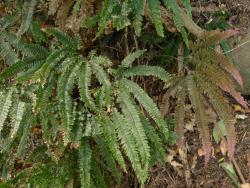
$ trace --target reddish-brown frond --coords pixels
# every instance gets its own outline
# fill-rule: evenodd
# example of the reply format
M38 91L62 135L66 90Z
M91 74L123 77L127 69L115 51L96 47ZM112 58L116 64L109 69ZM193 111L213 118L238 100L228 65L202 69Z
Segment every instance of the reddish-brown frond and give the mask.
M228 58L224 55L219 53L216 53L217 63L218 61L219 65L233 77L242 88L243 84L243 80L238 69L237 68L234 64L228 62Z
M215 64L203 64L201 63L198 69L199 72L208 78L211 82L215 84L219 87L224 91L229 93L235 100L245 108L248 108L248 104L241 95L240 93L235 90L235 85L233 81L228 74L225 73L220 67Z
M235 120L232 108L231 107L228 102L224 96L222 91L215 85L204 76L200 74L196 74L196 78L198 85L199 88L205 92L208 96L211 103L219 118L225 122L226 128L228 135L227 134L228 148L228 154L231 159L232 157L235 149L236 137L234 128Z
M201 92L197 86L193 76L190 76L187 80L187 85L190 98L195 114L197 125L199 129L203 146L203 150L205 151L205 164L206 166L211 156L211 150L212 146L210 138L210 134L208 126L208 123L205 111L204 102L203 103L204 98Z
M180 87L179 87L177 91L177 105L175 111L175 129L177 136L177 145L180 146L181 149L183 149L184 145L184 121L185 111L184 107L185 103L185 99L186 93L184 88Z

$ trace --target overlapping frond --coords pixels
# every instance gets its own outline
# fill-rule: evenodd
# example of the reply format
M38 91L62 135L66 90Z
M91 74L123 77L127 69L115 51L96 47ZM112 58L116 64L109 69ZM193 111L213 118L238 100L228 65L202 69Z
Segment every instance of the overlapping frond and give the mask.
M123 72L123 76L125 77L142 76L153 76L164 81L168 81L171 77L163 68L156 66L138 65L139 66L135 66Z
M91 188L92 184L91 175L91 167L92 155L92 151L90 147L89 143L87 139L85 139L81 142L79 150L79 166L81 182L81 186L85 188Z
M164 134L167 140L168 137L168 129L166 123L162 117L156 105L150 97L146 94L144 90L135 83L129 80L125 79L122 80L123 87L126 87L134 96L140 103L143 106L150 116L155 122L159 127L163 134Z

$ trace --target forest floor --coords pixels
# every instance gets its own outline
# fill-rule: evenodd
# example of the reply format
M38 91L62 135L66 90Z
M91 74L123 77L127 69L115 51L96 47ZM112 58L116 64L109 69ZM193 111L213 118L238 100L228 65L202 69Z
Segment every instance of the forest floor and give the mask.
M186 134L185 132L186 141L187 155L183 161L183 157L178 152L176 146L170 148L166 161L168 161L165 166L159 165L152 168L149 180L147 186L149 188L174 188L191 187L218 188L223 187L230 188L236 187L233 182L225 171L221 166L221 163L225 162L228 164L232 164L225 155L225 148L223 144L217 145L214 142L213 152L213 156L207 166L205 168L200 142L198 142L199 136L197 128L195 125L193 117L191 113L190 118L186 122ZM227 11L230 15L227 23L233 28L238 28L243 34L243 39L250 25L250 0L216 0L204 1L193 0L192 6L194 7L193 14L194 17L199 23L201 19L211 21L210 15L217 10ZM235 154L235 164L239 167L239 171L242 175L244 179L243 181L240 177L238 181L242 184L244 180L250 184L250 115L239 109L237 105L234 105L238 111L235 115L237 122L235 126L237 134L237 142ZM245 184L245 188L249 188L249 185ZM236 171L236 173L239 178L239 175Z

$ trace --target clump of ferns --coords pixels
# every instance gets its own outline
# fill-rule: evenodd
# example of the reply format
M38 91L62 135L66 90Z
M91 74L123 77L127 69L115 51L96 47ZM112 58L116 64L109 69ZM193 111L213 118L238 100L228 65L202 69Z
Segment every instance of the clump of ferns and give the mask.
M142 65L132 66L133 61L142 55L146 50L138 50L128 55L117 68L113 68L113 63L106 57L91 52L86 58L80 54L81 44L79 38L72 38L54 29L46 29L47 35L52 36L58 41L43 53L37 53L27 56L6 68L0 75L0 81L3 82L7 79L12 79L12 85L6 87L1 96L0 125L1 132L8 118L18 120L18 124L14 123L12 127L19 137L15 139L22 149L23 153L27 140L22 142L30 133L30 128L37 124L41 129L46 151L41 151L50 157L52 161L59 165L64 158L64 154L71 149L78 153L78 172L83 187L89 187L94 184L98 187L109 187L110 181L106 181L102 173L111 174L118 185L120 181L121 171L127 172L125 156L129 160L136 175L142 187L147 178L149 166L160 160L164 160L165 150L164 145L167 141L169 133L166 121L162 117L155 103L139 85L129 78L136 76L153 76L164 81L169 80L170 76L163 68L156 66L148 66ZM21 89L26 100L23 101L22 97L13 97L13 90L17 87ZM17 107L17 111L13 116L10 112L13 107L13 98L19 98ZM7 154L11 148L0 152ZM23 124L28 125L22 133ZM147 117L143 112L142 108L147 112ZM70 175L68 179L74 178ZM48 165L44 162L43 166ZM62 167L55 165L60 169Z
M234 113L224 93L225 91L229 94L241 105L245 108L248 108L248 104L236 90L237 83L241 87L243 83L239 72L235 66L229 62L226 56L216 50L211 46L216 44L223 39L234 35L237 31L231 30L225 32L215 31L205 33L203 38L194 43L190 43L190 54L186 64L179 62L181 64L178 76L174 77L170 83L169 89L165 95L164 103L167 103L169 96L174 94L177 98L175 112L176 129L178 146L184 146L184 117L185 111L184 107L188 97L196 118L196 123L200 132L200 136L205 154L205 164L207 164L211 155L212 141L211 143L210 132L208 126L209 121L206 112L206 105L210 105L217 115L219 119L225 123L227 134L226 136L228 148L228 154L229 158L232 158L235 150L236 138L234 127L235 121ZM165 116L166 109L162 111Z

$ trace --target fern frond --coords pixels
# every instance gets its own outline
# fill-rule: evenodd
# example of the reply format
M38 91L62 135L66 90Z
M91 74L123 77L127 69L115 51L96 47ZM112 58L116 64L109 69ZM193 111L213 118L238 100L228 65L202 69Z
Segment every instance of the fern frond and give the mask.
M230 76L223 71L220 67L214 64L204 65L200 65L200 69L197 69L208 78L212 81L211 82L215 84L223 90L229 93L237 102L243 106L243 107L248 108L248 104L241 95L240 93L235 90L235 85L233 81ZM213 77L210 76L213 75Z
M120 12L118 13L115 12L116 15L117 13L117 16L113 16L112 19L113 27L118 31L122 29L123 29L131 24L130 19L128 17L131 11L128 5L128 3L129 2L125 1L121 4Z
M243 81L239 71L235 65L229 62L227 57L223 54L216 53L216 56L218 60L219 65L231 75L237 82L242 88L243 85Z
M162 80L163 81L167 81L171 78L169 74L162 68L158 66L139 65L138 65L124 71L123 74L124 77L142 76L152 76L157 77L157 78Z
M10 65L15 64L18 60L17 54L14 51L11 47L9 43L5 41L4 40L1 35L0 37L0 52L1 56L5 59L7 64Z
M91 176L91 167L92 155L92 151L90 147L89 143L87 139L84 139L81 144L79 150L79 167L81 182L81 186L85 188L91 188L92 183Z
M141 116L141 121L144 127L145 133L146 131L147 138L149 138L150 144L154 146L155 150L154 152L151 147L151 157L152 159L154 155L155 156L154 159L156 160L152 160L153 162L158 161L163 162L165 158L165 150L164 146L162 142L162 140L159 136L156 129L149 121L145 116Z
M206 92L209 97L211 104L212 102L213 107L218 115L220 119L224 121L227 128L228 136L228 147L229 157L232 158L234 153L236 141L236 136L234 126L235 120L232 109L226 100L224 96L222 91L219 89L202 75L197 75L196 79L197 81L198 87L202 90Z
M100 152L109 169L109 170L114 177L117 183L119 184L121 179L121 176L117 169L115 160L114 159L107 145L108 143L103 140L102 138L98 137L94 140L97 142L97 143L100 150Z
M173 15L173 19L176 26L179 32L180 32L183 39L187 47L189 47L189 45L187 33L184 27L184 24L182 19L180 15L180 8L177 3L176 1L172 0L163 0L164 3L167 8L171 11L172 11Z
M64 144L67 145L70 140L70 136L71 128L74 123L74 119L72 111L73 107L73 103L71 95L75 81L77 73L79 69L79 62L75 59L69 59L68 63L72 64L68 65L59 79L58 89L58 93L59 107L60 115L62 120L64 135Z
M114 124L109 118L104 116L100 121L102 121L102 128L105 139L105 141L108 147L114 158L122 168L126 173L126 165L119 147L119 144L115 129L115 125Z
M124 118L124 116L117 112L114 112L112 118L113 121L116 126L116 130L118 134L119 139L121 140L122 146L131 163L136 175L141 183L142 185L146 181L147 175L144 168L142 166L140 162L140 157L138 152L134 135L131 134L132 125L126 122Z
M192 17L192 7L190 1L191 0L181 0L182 5L183 5L187 12L187 14L191 19Z
M163 24L161 16L160 7L160 1L158 0L148 0L148 7L150 12L150 16L153 23L156 29L158 35L162 37L164 37L164 33Z
M49 32L48 33L53 35L61 44L67 47L68 46L69 46L74 49L77 49L78 46L77 45L78 43L76 39L69 36L57 29L53 28L49 28L45 30L47 31L45 32Z
M139 102L145 109L153 120L154 120L156 124L157 124L167 140L168 136L168 129L166 123L162 117L160 112L156 105L153 101L142 88L135 83L129 80L125 79L121 80L123 87L127 88L135 97Z
M139 35L140 37L142 24L144 12L145 1L143 0L138 0L136 1L131 1L130 4L131 5L133 10L134 10L134 25L133 23L135 30L135 32L138 37Z
M127 68L128 67L138 58L143 55L146 50L136 50L135 52L131 53L122 60L121 65L123 68Z
M184 125L185 108L184 110L185 102L185 98L186 94L185 89L180 86L177 91L177 99L175 113L175 131L177 135L177 142L176 142L178 146L179 146L182 150L185 145L184 144L184 131L185 123Z
M17 21L18 17L16 14L11 14L13 15L7 15L1 18L0 21L1 30L0 30L1 32L7 29L7 28L11 26Z
M17 107L16 113L15 116L12 121L13 121L13 127L11 131L10 135L11 139L12 137L13 139L16 134L18 130L20 125L23 118L23 117L25 110L25 103L23 102L18 102Z
M22 18L22 22L20 27L17 33L18 36L21 36L22 35L28 30L32 20L33 15L35 8L36 5L38 1L36 0L32 0L28 1L25 1L23 5L24 11L25 9L25 14Z
M33 39L34 37L35 42L39 43L46 42L46 37L45 33L41 31L39 24L37 21L33 21L31 24L30 29Z
M104 102L106 106L110 105L112 99L111 92L111 83L108 76L104 70L102 66L99 65L94 62L92 62L91 65L92 70L96 77L100 84L101 83L103 85L104 93L105 95L103 99L104 99L103 104Z
M18 39L16 35L9 32L3 32L2 34L7 42L13 46L16 50L21 52L23 56L32 57L41 58L45 58L47 56L48 52L48 50L42 46L37 44L31 44L27 43L20 39Z
M135 107L131 100L131 98L124 87L121 87L120 99L122 111L124 113L125 117L125 121L132 126L131 129L131 133L133 134L138 151L140 155L142 164L145 169L147 169L149 164L150 155L150 151L147 138L140 119L139 114L139 113Z
M91 95L89 87L91 82L91 76L92 74L90 66L88 61L83 61L80 67L79 85L80 91L80 96L82 101L86 106L87 107L94 111L96 111L96 107L93 98L92 99Z
M23 115L22 121L21 124L23 125L22 128L22 135L18 145L17 152L17 156L22 159L24 158L26 149L26 145L28 141L29 137L28 136L30 132L30 128L31 128L33 122L31 121L33 120L32 113L32 107L29 103L28 106L26 103L25 111Z
M113 63L112 62L110 59L104 56L100 55L96 55L96 53L97 52L94 51L90 52L89 59L90 57L90 62L99 64L100 65L104 67L108 67L112 66Z
M205 152L205 164L207 164L210 158L212 149L210 137L210 133L208 127L208 121L205 114L205 110L203 102L203 97L201 93L196 85L195 80L194 82L193 77L191 77L187 79L188 90L191 102L194 108L195 115L197 124L200 132L203 145L203 148Z
M110 87L111 85L110 81L107 74L106 73L102 67L94 62L91 62L90 65L96 77L100 83L106 87Z
M102 34L105 29L108 22L109 21L111 20L111 16L113 12L113 10L117 4L118 2L114 0L105 0L102 9L99 15L99 19L100 19L98 23L98 32L96 33L96 37L98 37Z
M92 176L91 176L94 182L94 185L91 186L94 188L94 187L97 188L109 188L106 183L103 176L103 173L102 173L100 165L99 166L96 160L92 158L91 165L92 168L90 169L92 170L91 173Z
M12 104L12 95L14 91L14 90L12 87L6 94L5 98L2 97L1 101L0 101L2 109L0 111L0 132L2 131L4 124L5 121L8 115L10 108Z
M30 58L22 61L18 61L18 62L5 69L0 75L0 81L2 81L9 78L16 76L19 73L23 72L28 69L37 66L37 68L41 67L36 65L42 65L44 61L42 60L36 60L32 58Z

